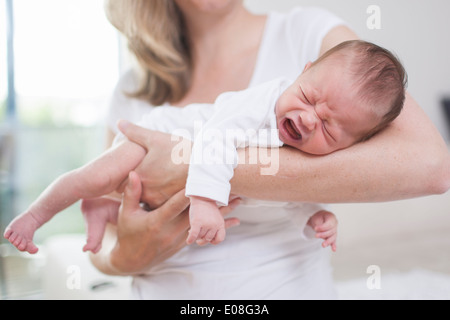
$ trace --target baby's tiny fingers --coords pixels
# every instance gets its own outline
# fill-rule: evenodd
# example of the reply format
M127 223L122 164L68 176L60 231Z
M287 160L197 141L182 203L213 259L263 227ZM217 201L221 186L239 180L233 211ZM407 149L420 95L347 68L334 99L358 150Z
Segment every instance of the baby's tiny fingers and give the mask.
M204 238L207 242L211 242L216 236L217 230L213 229L212 229L208 231L204 237Z
M189 232L188 237L186 241L187 244L189 245L193 243L198 239L200 231L200 227L191 227L190 231Z
M332 251L335 252L337 251L337 245L334 241L334 243L332 243L331 248L332 246Z
M336 234L336 230L330 230L322 232L317 232L316 234L316 238L326 239L331 237L332 236Z
M337 221L332 219L330 219L323 222L324 223L315 226L314 230L317 231L325 231L330 229L334 229L337 228Z
M208 242L204 239L198 239L197 241L196 239L196 244L199 246L205 246L209 244L209 242Z
M336 235L335 235L331 237L326 239L325 240L322 244L323 248L326 248L327 246L331 246L333 252L334 251L335 253L336 249Z
M221 228L223 229L219 229L215 237L211 243L214 245L216 245L224 241L226 236L226 232L225 229Z

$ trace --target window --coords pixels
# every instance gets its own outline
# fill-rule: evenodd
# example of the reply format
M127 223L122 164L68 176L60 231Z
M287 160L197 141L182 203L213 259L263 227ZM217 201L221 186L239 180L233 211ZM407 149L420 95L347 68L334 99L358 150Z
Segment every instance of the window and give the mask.
M17 125L14 131L14 165L8 169L8 173L13 176L9 188L13 190L14 200L11 208L0 211L4 222L5 217L20 213L29 206L51 181L59 175L82 165L102 152L104 147L103 137L107 100L118 79L119 73L119 47L117 33L105 17L102 0L14 0L14 60ZM58 232L84 232L84 225L78 204L58 216L36 234L36 241L45 239L48 235ZM0 81L0 125L5 123L4 111L7 92L3 72ZM6 70L6 57L3 50L0 54L0 70ZM1 49L7 40L3 26L0 30ZM2 0L0 11L4 12L4 0Z
M14 1L15 21L15 41L16 89L20 100L18 108L19 117L22 123L30 126L55 125L61 127L69 125L91 126L99 123L104 116L104 100L117 80L118 68L118 52L117 35L106 19L103 10L103 0L20 0Z
M6 72L8 67L7 60L7 42L7 33L8 25L6 12L7 12L6 1L0 1L0 21L4 24L0 28L0 99L0 230L3 230L7 218L6 213L11 211L10 175L9 170L11 166L11 151L9 147L9 132L6 131L5 126L7 115L8 72Z
M7 73L3 70L7 70L7 59L6 50L7 46L6 45L7 41L6 36L6 32L0 32L0 70L2 70L0 73L0 124L5 121L6 109L7 85ZM0 21L6 21L6 5L5 1L0 1ZM5 22L0 28L0 30L4 30L6 26Z

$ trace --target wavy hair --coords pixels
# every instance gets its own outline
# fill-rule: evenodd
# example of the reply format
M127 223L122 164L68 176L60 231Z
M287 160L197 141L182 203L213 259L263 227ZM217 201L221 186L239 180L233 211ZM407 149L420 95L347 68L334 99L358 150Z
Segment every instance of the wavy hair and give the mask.
M178 102L188 91L191 74L191 58L187 39L185 35L185 27L183 17L181 12L173 0L106 0L105 9L107 17L113 26L119 30L128 40L128 47L135 56L144 73L136 91L126 93L130 96L148 101L153 105L157 106L167 102Z

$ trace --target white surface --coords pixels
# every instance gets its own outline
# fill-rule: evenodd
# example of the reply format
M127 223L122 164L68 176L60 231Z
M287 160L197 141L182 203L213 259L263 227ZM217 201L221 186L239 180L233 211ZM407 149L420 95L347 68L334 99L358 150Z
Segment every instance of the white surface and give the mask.
M85 243L85 235L67 235L61 236L53 237L47 241L45 245L46 265L44 269L43 280L44 299L55 300L123 300L128 299L131 286L131 278L111 277L98 272L91 264L88 255L82 252L82 248ZM98 289L93 289L96 285Z
M84 243L84 235L78 236L61 236L50 239L47 243L45 251L48 257L48 262L44 274L44 298L62 300L96 300L105 299L120 300L129 298L131 279L105 276L92 267L86 254L81 253L81 249ZM367 283L370 273L365 277L343 281L336 281L336 288L339 299L344 300L450 300L450 275L421 269L404 272L380 273L380 289L369 289ZM80 267L81 285L80 289L70 289L67 284L74 285L70 277L74 275L72 266ZM112 284L102 290L92 291L91 286L102 282Z
M339 299L344 300L450 300L450 275L438 273L425 270L413 270L413 271L402 273L393 273L385 275L381 274L380 289L369 289L367 285L368 278L361 278L337 283L337 288Z

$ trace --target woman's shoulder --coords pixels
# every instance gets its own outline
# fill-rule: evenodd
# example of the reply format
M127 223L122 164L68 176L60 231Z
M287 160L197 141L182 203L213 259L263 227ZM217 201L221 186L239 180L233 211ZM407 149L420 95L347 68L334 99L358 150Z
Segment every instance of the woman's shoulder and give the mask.
M273 11L269 12L268 16L273 20L281 24L285 23L292 24L302 24L308 26L312 22L319 20L324 21L331 21L338 20L343 23L342 19L332 12L325 8L312 6L296 6L287 11L279 12L281 11Z
M291 9L282 15L284 16L286 21L291 22L303 23L303 24L307 25L311 22L319 19L323 21L324 20L334 20L338 19L342 21L337 15L325 8L313 6L298 6Z
M346 25L345 21L333 13L324 8L316 7L295 7L285 14L281 14L277 19L275 15L274 21L278 20L278 26L286 36L286 41L288 41L293 54L297 57L301 57L307 61L303 62L314 61L318 58L323 40L330 31L339 26Z
M130 94L134 92L138 89L139 81L139 75L137 71L133 69L130 69L122 74L110 98L107 119L108 126L115 132L117 132L116 124L119 119L125 119L134 122L138 122L142 117L142 116L151 111L153 106L148 102L143 100L131 97Z
M278 20L283 26L288 36L296 38L303 36L306 41L321 39L332 29L340 25L346 25L345 21L333 13L324 8L316 7L295 7L288 12L278 18Z
M126 91L127 92L134 91L138 89L139 77L138 71L133 68L128 68L130 69L125 70L119 78L119 80L116 86L115 91L122 92Z
M258 58L257 66L252 81L252 85L260 83L282 76L287 78L293 80L298 76L298 71L303 69L308 62L314 61L318 58L323 41L326 35L335 27L345 24L344 21L332 13L325 9L314 7L296 7L286 12L269 12L265 33Z

